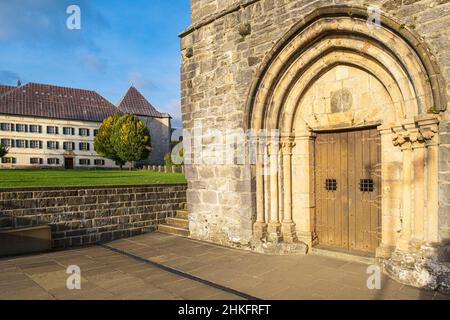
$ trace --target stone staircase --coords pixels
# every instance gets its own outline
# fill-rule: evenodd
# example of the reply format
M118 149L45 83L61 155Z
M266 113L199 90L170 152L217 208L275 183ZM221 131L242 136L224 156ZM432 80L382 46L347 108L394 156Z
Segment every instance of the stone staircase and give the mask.
M183 209L177 210L175 217L171 217L167 218L164 224L158 225L158 231L169 234L187 237L190 235L189 228L188 212L185 208L185 205L183 205Z

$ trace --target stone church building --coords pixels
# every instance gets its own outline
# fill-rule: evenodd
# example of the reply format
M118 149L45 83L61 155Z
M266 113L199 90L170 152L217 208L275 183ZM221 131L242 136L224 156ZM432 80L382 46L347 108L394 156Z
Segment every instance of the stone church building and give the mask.
M352 254L376 257L386 273L400 281L418 286L450 288L450 82L450 0L379 0L370 2L338 0L191 0L192 25L181 34L182 65L181 70L183 127L188 132L198 130L253 130L257 147L255 163L216 163L191 161L200 148L187 148L188 139L184 138L186 168L188 183L188 203L191 237L212 242L269 253L286 254L305 253L316 247ZM204 138L200 150L218 141Z

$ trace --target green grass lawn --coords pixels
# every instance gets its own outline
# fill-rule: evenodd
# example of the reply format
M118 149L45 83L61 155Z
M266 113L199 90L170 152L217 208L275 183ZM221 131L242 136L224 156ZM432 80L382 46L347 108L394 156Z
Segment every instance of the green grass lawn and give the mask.
M57 170L44 169L40 170L0 170L0 188L21 187L35 187L58 186L83 186L106 185L129 185L152 184L174 184L186 182L184 175L180 173L162 173L143 170L89 170L85 169L67 170Z

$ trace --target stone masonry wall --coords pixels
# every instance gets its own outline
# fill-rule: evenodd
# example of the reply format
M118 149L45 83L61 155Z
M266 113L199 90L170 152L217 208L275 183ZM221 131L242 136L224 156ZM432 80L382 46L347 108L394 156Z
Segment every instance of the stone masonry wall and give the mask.
M343 4L359 6L378 5L384 14L395 20L401 25L416 32L425 39L436 59L446 83L447 95L450 94L450 0L379 0L367 2L344 0L241 0L191 0L192 26L181 34L182 65L181 70L182 108L183 128L190 130L196 126L205 129L228 129L243 128L245 116L244 111L250 88L265 56L283 36L306 15L323 6ZM188 182L187 198L190 215L190 229L192 237L227 244L246 244L250 241L255 213L253 201L254 184L251 179L250 168L246 166L200 165L186 166ZM441 205L441 219L447 220L450 215L448 203L443 200L448 193L448 185L441 182L449 180L446 160L441 159L440 171ZM448 156L448 149L441 148L441 157ZM449 121L448 111L441 117Z
M439 174L439 216L440 238L450 241L450 121L447 121L440 124L440 133ZM441 259L450 262L450 251L446 252L441 252ZM450 245L450 242L445 244Z
M97 243L136 235L156 230L158 224L164 222L167 217L171 217L175 215L176 210L181 209L186 201L186 185L159 185L84 187L9 189L0 190L0 217L12 217L16 226L22 227L46 224L51 225L53 247L59 248Z

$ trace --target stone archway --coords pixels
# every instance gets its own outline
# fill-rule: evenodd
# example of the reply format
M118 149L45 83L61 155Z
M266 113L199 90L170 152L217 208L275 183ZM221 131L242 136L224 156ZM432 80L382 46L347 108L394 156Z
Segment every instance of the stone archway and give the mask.
M382 17L382 25L375 29L367 23L367 10L358 8L339 7L324 7L312 13L280 40L265 60L259 75L252 87L247 105L247 126L255 130L278 130L281 136L271 139L270 144L260 143L256 168L256 221L254 225L254 235L256 239L266 238L273 242L291 243L300 240L311 246L313 239L312 227L315 214L314 163L315 132L377 125L381 136L382 223L380 232L381 244L377 251L378 257L389 257L394 250L409 252L411 248L438 241L437 158L437 128L439 121L436 112L445 110L446 104L442 82L437 68L420 38L386 17ZM268 166L272 174L263 176Z

